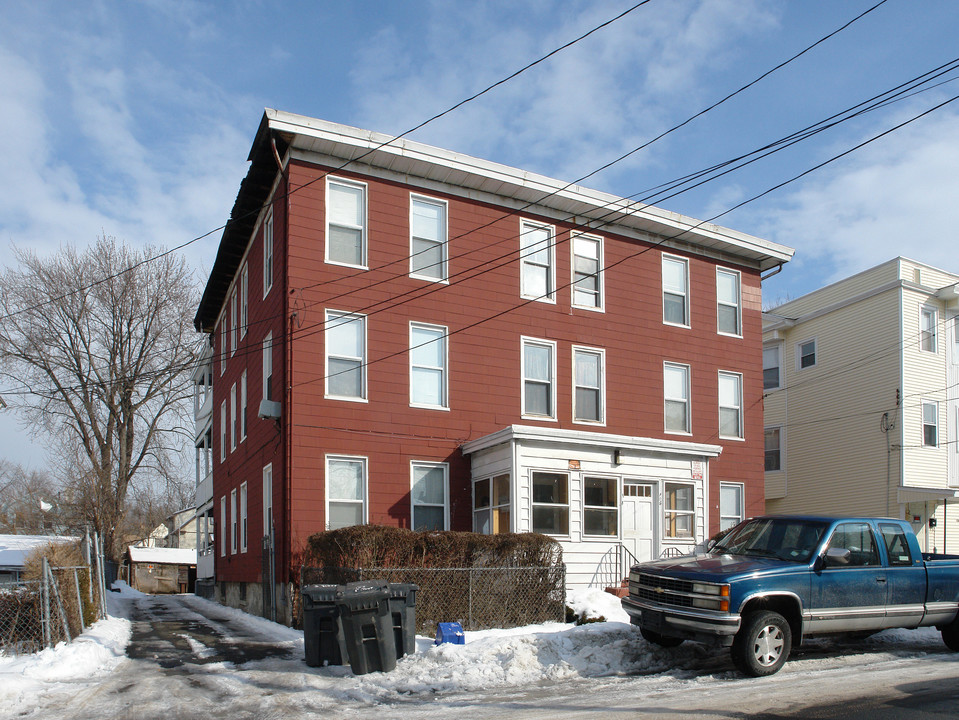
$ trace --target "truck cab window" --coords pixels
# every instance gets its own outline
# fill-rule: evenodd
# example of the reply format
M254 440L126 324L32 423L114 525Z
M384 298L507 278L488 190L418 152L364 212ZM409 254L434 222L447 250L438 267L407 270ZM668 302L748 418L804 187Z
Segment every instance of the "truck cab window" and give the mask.
M880 529L887 552L890 566L910 566L913 562L905 533L900 526L889 524L880 524Z

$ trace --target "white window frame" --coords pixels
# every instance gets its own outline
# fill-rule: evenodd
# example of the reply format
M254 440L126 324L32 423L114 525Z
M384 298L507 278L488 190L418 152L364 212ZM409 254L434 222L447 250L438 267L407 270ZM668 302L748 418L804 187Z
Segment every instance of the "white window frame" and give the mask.
M718 391L717 396L719 400L718 406L719 414L719 437L724 439L737 440L742 440L745 438L744 425L744 398L743 375L737 372L720 370L718 373ZM738 404L734 405L723 405L721 387L723 377L730 378L735 378L738 385ZM733 409L737 411L738 421L738 435L731 435L723 434L722 427L722 413L723 409Z
M556 270L555 255L556 233L555 226L531 220L521 219L519 244L520 248L520 285L521 297L540 302L556 304ZM525 281L525 270L527 266L545 268L547 287L546 295L535 294L527 289ZM542 262L531 260L532 256L539 252L538 250L529 251L529 246L523 244L533 242L527 237L532 231L547 231L548 236L546 252L548 258L545 267Z
M513 492L511 477L508 472L474 480L472 486L473 526L473 532L481 533L481 523L479 519L484 516L489 531L482 534L500 534L512 532L513 512L512 498ZM477 486L484 482L488 485L489 500L488 504L480 506L477 503ZM500 499L497 495L497 486L505 486L506 492L505 502L495 502ZM505 527L497 526L504 513L506 517Z
M691 424L691 365L666 361L663 365L663 392L664 432L670 434L691 435ZM667 406L668 402L681 403L685 406L685 430L669 429L667 422ZM680 369L684 375L684 383L685 397L678 398L667 395L666 388L666 377L667 371L675 371Z
M620 512L622 489L619 477L604 475L600 473L584 473L582 477L583 533L584 537L605 539L618 538L622 529L620 523L621 514ZM591 505L587 503L587 482L591 479L612 482L616 496L611 505ZM614 514L616 531L611 534L594 534L589 532L586 517L591 512L598 512L608 514Z
M959 315L957 315L952 318L953 322L953 345L952 360L953 364L959 365Z
M223 463L226 459L227 422L227 404L225 399L221 402L220 423L220 462Z
M920 351L934 354L938 354L938 321L939 313L937 308L927 305L920 306L919 325L919 347ZM926 320L927 316L931 321L931 329L926 329Z
M237 386L235 382L231 387L230 394L230 452L236 451L237 441L237 427L238 423L237 404Z
M248 486L247 482L243 482L240 486L240 553L246 553L248 549Z
M263 232L263 254L264 258L263 267L263 299L267 297L274 283L274 234L273 213L271 208L268 212L264 221Z
M932 400L921 400L921 427L922 447L931 448L938 448L940 444L939 402ZM935 434L935 443L929 443L926 440L926 427L932 427ZM934 423L927 422L927 408L931 408L934 416Z
M264 338L262 345L262 383L261 388L263 400L272 400L273 353L273 339L271 330Z
M742 337L742 276L741 272L727 268L716 267L717 316L717 334L735 337ZM736 299L735 303L731 303L724 301L719 298L719 279L721 275L727 275L735 278L736 286ZM720 329L720 311L721 307L730 307L735 308L736 314L736 327L735 332L728 332Z
M220 376L222 377L225 371L227 355L228 353L228 327L227 323L228 319L225 311L220 321L220 350L219 354L220 364Z
M224 494L220 499L220 531L219 535L220 543L220 557L226 557L227 553L227 515L226 502L227 498Z
M249 319L249 268L248 263L244 263L241 271L240 282L240 338L242 339L246 336Z
M410 484L411 512L410 529L417 531L416 518L416 507L443 508L443 525L439 530L449 530L450 526L449 507L449 463L413 460L410 464ZM417 468L425 468L433 470L438 468L443 470L443 503L417 503L414 496L415 480L415 475Z
M231 292L230 301L230 353L231 357L235 354L238 342L238 326L239 322L238 305L238 289L235 285Z
M244 442L247 436L248 395L247 388L247 371L245 368L241 376L240 387L240 443Z
M690 328L690 275L689 260L683 257L663 253L661 260L661 295L663 324L672 326ZM677 323L666 319L666 297L667 293L671 295L683 298L684 306L684 319L682 323ZM675 288L667 288L665 280L666 276L665 270L667 263L675 263L683 266L684 288L681 293Z
M773 425L764 427L764 472L768 474L773 473L780 473L785 471L785 427L781 425ZM770 470L765 468L765 455L767 451L765 445L765 438L767 433L773 431L778 431L778 443L777 450L779 462L779 468Z
M263 530L263 535L267 537L271 535L271 526L273 502L273 473L272 462L263 467L262 494Z
M810 338L796 343L795 347L796 351L795 356L797 372L815 367L818 365L819 354L818 349L818 343L817 338ZM802 347L811 344L813 345L813 361L811 364L804 367L802 365L802 358L803 356Z
M577 308L597 312L605 312L604 243L604 238L600 236L573 232L571 239L570 247L571 259L571 304ZM577 241L581 241L595 243L597 254L597 270L596 275L597 287L595 291L591 290L581 291L590 295L595 295L595 304L585 304L577 301L576 257L587 257L576 253Z
M521 336L521 414L523 418L546 421L555 421L557 417L557 410L556 406L557 400L557 343L553 341ZM526 406L526 387L528 382L543 384L542 380L538 378L526 378L526 360L527 348L532 346L549 349L550 355L550 376L548 380L550 409L548 414L530 413Z
M325 315L324 352L325 398L356 402L367 402L367 371L368 339L367 316L350 312L327 309ZM330 365L331 358L335 359L339 358L358 363L358 369L360 373L360 396L332 394L330 388L330 380L331 376ZM331 351L331 330L340 324L345 324L351 322L362 322L362 354L358 356L340 355L334 355Z
M231 489L230 498L230 538L231 554L236 555L238 548L238 526L237 503L237 488Z
M691 541L695 539L696 531L696 485L692 483L676 481L668 481L663 484L662 490L663 526L663 538L670 540L686 540ZM670 489L679 486L687 488L691 491L690 510L667 507ZM672 532L669 518L671 514L677 516L677 528L678 526L678 516L691 517L691 529L689 537Z
M424 408L449 410L448 378L449 350L448 343L448 327L416 322L409 322L409 368L410 406ZM427 403L416 399L414 395L415 375L417 370L423 370L435 373L440 373L440 392L441 396L439 404ZM442 344L442 366L418 364L414 361L414 350L419 346L430 344L438 342ZM430 341L417 343L414 339L415 330L437 333L438 337Z
M783 358L783 344L779 342L764 345L763 350L763 385L764 391L780 390L783 386L783 381L784 369L782 360ZM777 371L777 381L775 386L766 387L765 378L765 371L770 368L775 367ZM775 351L776 357L776 362L775 366L767 366L766 361L766 355L768 351Z
M720 482L720 518L719 529L723 530L731 528L743 521L745 518L745 488L743 483ZM723 507L723 489L734 489L738 490L738 511L734 514L723 511L729 509ZM726 524L728 520L732 523Z
M325 470L325 516L327 529L331 529L330 518L330 511L331 503L361 504L361 524L368 524L369 520L368 513L368 501L369 491L368 486L369 478L368 458L363 456L333 455L326 455L324 464ZM353 462L361 464L362 472L361 493L362 497L358 500L351 498L330 498L330 468L331 462Z
M329 264L362 269L368 269L368 225L369 221L368 200L368 187L366 183L333 176L327 176L326 185L325 230L325 262ZM361 224L357 225L350 223L332 222L331 190L333 186L347 187L361 191L362 217ZM332 259L330 253L330 228L332 224L337 226L360 231L360 260L359 264Z
M431 282L448 283L448 241L449 237L448 222L448 201L412 193L411 192L409 213L410 237L409 242L410 262L409 271L410 277ZM421 237L416 239L413 233L414 227L413 212L416 203L442 208L442 237L438 239ZM429 243L434 247L439 246L441 255L441 259L439 271L433 274L416 270L416 259L421 251L417 251L414 247L414 239Z
M571 506L571 478L569 472L549 470L541 470L531 469L529 476L530 502L531 508L530 513L530 527L532 531L548 535L552 537L570 537L570 525L572 521ZM565 477L566 502L539 502L535 501L534 478L536 474L545 475L553 475ZM547 508L565 510L566 520L566 532L551 533L544 528L537 529L535 522L535 512L537 508Z
M603 427L606 423L606 383L605 350L601 348L573 345L572 350L572 374L573 422ZM580 355L592 356L598 358L598 387L580 386L577 381L577 360ZM597 420L579 417L578 391L580 387L597 392L598 414Z

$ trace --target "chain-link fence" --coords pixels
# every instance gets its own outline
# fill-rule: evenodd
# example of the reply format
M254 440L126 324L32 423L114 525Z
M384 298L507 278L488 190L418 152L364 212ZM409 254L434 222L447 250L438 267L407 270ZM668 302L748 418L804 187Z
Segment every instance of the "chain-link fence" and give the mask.
M62 641L69 642L106 613L103 572L104 564L102 552L93 553L91 565L55 567L43 556L41 564L40 579L0 584L0 656L37 652L45 647L52 647Z
M301 574L301 586L326 583L341 584L354 581L378 579L393 583L415 583L419 589L415 597L416 631L421 634L433 634L439 622L460 622L465 630L514 627L550 621L565 622L565 566L559 565L548 567L451 568L385 568L368 569L303 567Z

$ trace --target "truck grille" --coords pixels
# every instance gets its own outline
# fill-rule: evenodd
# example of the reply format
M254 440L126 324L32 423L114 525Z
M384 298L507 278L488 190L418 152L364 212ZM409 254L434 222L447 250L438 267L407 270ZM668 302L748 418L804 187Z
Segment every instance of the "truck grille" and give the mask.
M693 607L693 594L692 583L688 581L642 573L631 573L629 587L630 595L659 604L680 607Z

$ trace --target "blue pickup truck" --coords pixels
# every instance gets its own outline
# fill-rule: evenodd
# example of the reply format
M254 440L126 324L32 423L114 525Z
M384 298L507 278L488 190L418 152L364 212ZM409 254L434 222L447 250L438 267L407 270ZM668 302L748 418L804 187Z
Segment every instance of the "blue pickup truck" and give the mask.
M811 636L835 633L870 633L884 629L937 626L947 647L959 652L959 556L923 554L908 522L890 519L799 516L764 516L742 522L712 544L707 553L635 565L630 571L628 596L622 599L623 607L648 641L669 647L690 640L729 647L735 666L749 676L772 675L784 665L792 648Z

